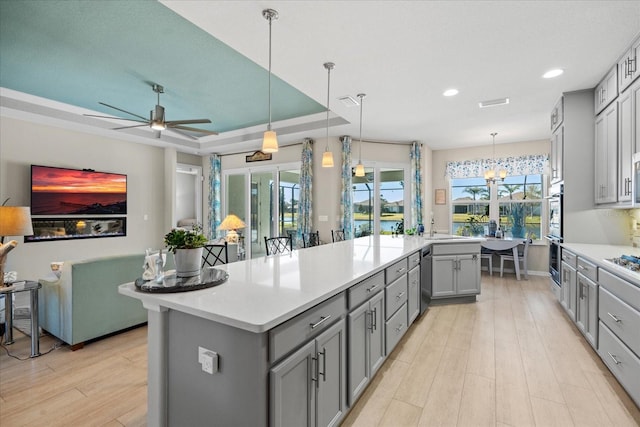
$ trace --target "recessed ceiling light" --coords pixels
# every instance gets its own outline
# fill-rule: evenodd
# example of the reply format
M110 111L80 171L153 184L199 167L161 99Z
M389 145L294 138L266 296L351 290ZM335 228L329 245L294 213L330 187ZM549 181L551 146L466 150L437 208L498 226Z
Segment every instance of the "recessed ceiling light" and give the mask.
M443 94L443 96L449 97L457 95L460 92L456 89L447 89Z
M483 101L479 102L479 106L480 108L484 108L496 106L509 104L509 98L503 98L499 99Z
M547 79L556 77L561 75L565 71L562 69L554 69L547 71L542 77Z

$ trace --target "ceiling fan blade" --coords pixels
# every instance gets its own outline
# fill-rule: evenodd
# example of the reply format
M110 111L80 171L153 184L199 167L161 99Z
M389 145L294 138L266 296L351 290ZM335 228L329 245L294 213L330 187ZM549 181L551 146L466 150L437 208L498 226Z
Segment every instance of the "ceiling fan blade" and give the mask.
M118 117L110 116L97 115L89 114L83 114L84 116L100 118L113 119L119 120L132 121L142 123L148 123L148 121L146 120L131 119Z
M148 123L143 123L145 124L129 126L122 127L112 128L112 130L119 130L132 128L143 127L148 126Z
M193 119L191 120L177 120L165 121L166 126L167 125L173 125L192 124L198 124L211 123L211 120L207 119Z
M214 131L212 131L183 126L179 125L168 125L167 128L170 129L178 129L193 132L204 133L210 135L218 135L218 133Z
M102 102L99 102L99 104L106 106L125 113L139 118L145 121L147 121L149 120L145 117L139 115L122 109Z
M182 131L178 128L174 127L167 127L166 130L171 131L178 134L182 135L194 140L198 140L198 138L194 136Z

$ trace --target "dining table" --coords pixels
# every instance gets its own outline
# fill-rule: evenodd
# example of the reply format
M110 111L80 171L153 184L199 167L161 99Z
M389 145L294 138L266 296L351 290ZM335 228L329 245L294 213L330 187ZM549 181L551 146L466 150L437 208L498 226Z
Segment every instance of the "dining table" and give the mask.
M481 246L484 248L494 252L505 251L511 249L513 253L514 263L516 276L517 280L520 280L520 267L518 249L518 245L523 243L523 238L511 238L507 237L503 238L485 237L485 240L481 242Z

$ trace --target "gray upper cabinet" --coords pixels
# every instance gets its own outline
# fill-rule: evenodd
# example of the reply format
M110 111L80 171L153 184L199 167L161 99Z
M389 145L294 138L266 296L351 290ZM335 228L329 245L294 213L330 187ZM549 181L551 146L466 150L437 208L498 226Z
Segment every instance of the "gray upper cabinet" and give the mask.
M617 201L617 169L618 165L617 146L617 130L618 126L617 103L613 103L606 109L596 117L595 126L595 204L614 203Z
M618 63L619 91L622 93L640 74L638 70L638 56L640 48L640 37L638 37L629 49L621 58Z
M551 183L563 181L563 172L564 150L564 125L561 125L553 131L551 139L550 163L551 169Z
M615 64L599 84L595 87L594 100L595 114L597 115L616 99L618 95L618 81L617 64Z
M562 123L564 116L564 110L563 97L561 97L554 106L550 116L550 128L553 133Z
M617 196L618 202L631 202L632 196L632 156L635 150L634 126L635 124L634 111L635 109L633 92L633 88L621 94L618 99L618 174L618 194ZM635 84L635 90L638 91L639 84Z

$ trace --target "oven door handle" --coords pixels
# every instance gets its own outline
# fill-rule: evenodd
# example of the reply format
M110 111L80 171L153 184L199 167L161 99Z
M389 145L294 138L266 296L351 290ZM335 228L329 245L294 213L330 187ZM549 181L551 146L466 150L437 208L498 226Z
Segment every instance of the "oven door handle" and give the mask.
M550 242L556 244L560 244L562 240L556 237L548 236L544 236L544 238Z

